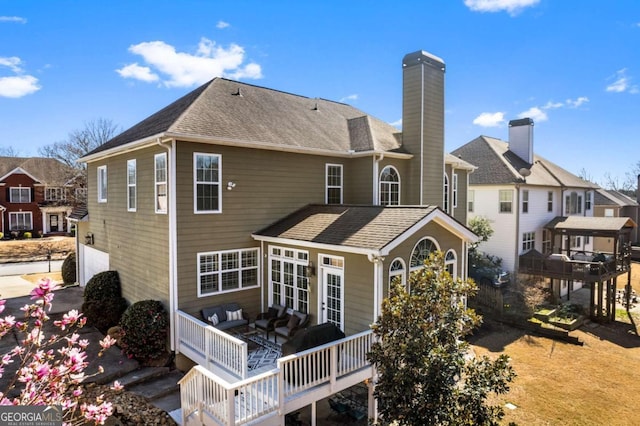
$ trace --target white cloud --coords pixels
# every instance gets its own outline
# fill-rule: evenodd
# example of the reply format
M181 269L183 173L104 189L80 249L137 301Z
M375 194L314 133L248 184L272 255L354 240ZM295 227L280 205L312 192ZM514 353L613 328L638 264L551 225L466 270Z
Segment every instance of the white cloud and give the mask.
M26 75L24 76L20 76L0 77L0 97L15 98L19 98L34 93L42 88L38 85L38 79L32 76Z
M504 124L505 122L504 116L504 112L497 112L493 113L485 112L476 117L473 121L473 124L483 127L498 127Z
M639 93L638 86L631 84L632 78L627 76L627 70L628 69L624 68L617 71L613 76L609 77L609 80L616 79L612 83L607 86L605 90L608 92L620 93L627 92L633 94Z
M582 96L575 99L576 100L567 99L565 103L569 107L573 108L577 108L586 103L590 101L589 100L587 96Z
M533 107L519 114L518 113L518 118L531 118L535 122L541 122L549 120L547 114L543 110L538 107Z
M546 109L555 109L563 107L565 105L561 102L554 102L550 101L541 108Z
M349 101L355 101L358 99L358 95L356 94L351 94L340 99L339 102L343 103L347 103Z
M0 66L2 66L10 68L12 72L16 73L20 73L22 72L21 63L21 59L18 57L0 57Z
M224 29L230 27L230 24L226 22L222 21L218 21L217 25L216 23L216 28L220 29Z
M464 3L470 10L478 12L495 12L506 11L513 17L526 8L534 6L538 4L540 0L465 0Z
M399 129L403 128L402 127L402 124L403 122L401 118L393 122L389 123L391 125Z
M21 66L22 62L20 58L16 57L0 57L0 67L4 67L9 68L10 71L17 75L0 77L0 97L19 98L28 95L37 91L41 88L38 84L38 79L30 75L22 75L23 71Z
M188 87L204 83L217 76L237 79L244 78L258 79L262 77L260 65L255 63L243 64L245 60L245 50L237 44L232 44L227 47L217 46L215 42L203 37L199 42L196 52L192 54L177 51L174 47L162 41L143 42L129 47L130 52L141 56L148 66L144 67L136 64L130 64L116 71L124 77L125 70L133 65L138 66L137 70L146 68L145 73L140 74L143 78L153 75L162 76L162 84L168 87ZM128 75L126 77L148 81L136 75Z
M147 82L154 82L159 80L160 78L157 74L153 73L149 67L145 67L141 66L136 63L133 63L115 71L122 77L125 78L130 78Z
M0 16L0 22L11 22L25 24L27 23L27 19L25 18L20 17L16 16Z

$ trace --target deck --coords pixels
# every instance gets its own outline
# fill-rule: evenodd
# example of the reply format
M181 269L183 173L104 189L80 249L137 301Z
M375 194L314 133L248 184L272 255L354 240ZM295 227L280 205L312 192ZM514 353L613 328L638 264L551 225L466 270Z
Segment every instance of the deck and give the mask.
M178 350L199 364L190 370L180 382L182 424L230 425L251 424L257 425L282 424L285 415L360 383L368 382L370 399L368 416L373 417L372 389L373 367L366 358L375 337L370 330L305 351L279 358L273 368L267 371L249 371L247 360L248 351L246 342L214 328L183 312L176 313L176 322L178 326Z

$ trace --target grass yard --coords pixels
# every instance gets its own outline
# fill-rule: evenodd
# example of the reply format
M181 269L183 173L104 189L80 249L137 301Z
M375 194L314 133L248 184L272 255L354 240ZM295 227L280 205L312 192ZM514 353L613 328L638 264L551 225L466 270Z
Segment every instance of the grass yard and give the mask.
M519 425L639 425L638 404L640 396L640 339L638 333L640 322L640 310L634 309L631 313L631 319L625 310L620 307L616 323L605 325L588 323L570 334L584 342L584 347L529 335L525 332L495 323L488 322L471 340L475 352L479 355L486 354L493 358L502 353L508 354L518 375L507 395L497 400L502 406L509 402L517 407L513 410L505 408L506 415L503 424L515 423ZM640 291L640 264L634 264L632 271L632 286L636 291Z
M51 250L52 260L62 260L71 252L75 251L75 238L71 237L47 237L43 238L36 238L17 240L0 240L0 263L26 261L33 261L46 260L48 250Z

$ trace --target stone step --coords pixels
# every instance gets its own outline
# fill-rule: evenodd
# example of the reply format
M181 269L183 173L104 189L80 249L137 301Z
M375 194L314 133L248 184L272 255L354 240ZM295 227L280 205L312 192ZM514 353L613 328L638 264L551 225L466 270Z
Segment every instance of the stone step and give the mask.
M171 393L179 390L178 381L185 375L178 370L173 370L165 374L140 383L138 383L126 388L126 390L133 393L144 397L148 400L153 401Z
M136 384L152 380L160 376L165 375L170 371L169 367L143 367L130 372L129 372L118 379L119 383L127 390Z
M181 408L180 392L179 389L158 398L151 401L153 405L169 413L173 411Z

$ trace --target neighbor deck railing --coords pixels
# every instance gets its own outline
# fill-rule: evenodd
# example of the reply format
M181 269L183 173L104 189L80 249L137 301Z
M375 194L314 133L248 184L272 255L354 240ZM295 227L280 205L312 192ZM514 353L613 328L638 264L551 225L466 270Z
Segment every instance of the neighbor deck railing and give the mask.
M201 366L197 366L190 370L180 382L182 417L183 425L192 424L240 425L274 413L281 416L360 382L373 377L373 368L367 360L367 353L370 352L374 337L372 331L367 331L302 352L280 358L275 369L257 376L232 383Z
M178 351L209 370L214 371L224 370L241 379L247 377L248 367L248 348L247 343L213 327L182 311L176 312L177 337Z

